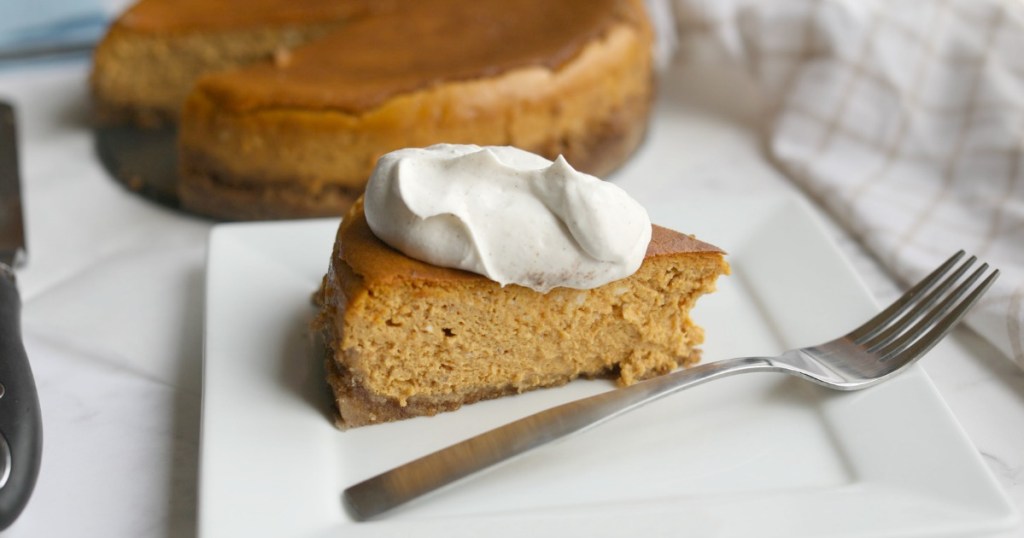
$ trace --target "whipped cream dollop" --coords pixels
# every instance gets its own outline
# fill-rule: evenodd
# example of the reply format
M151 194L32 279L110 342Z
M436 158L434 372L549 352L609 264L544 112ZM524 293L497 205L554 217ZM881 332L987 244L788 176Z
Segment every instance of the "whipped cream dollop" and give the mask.
M561 156L553 162L540 156L512 147L439 144L426 148L408 148L381 156L365 192L365 213L371 229L382 241L409 256L434 265L463 269L483 275L503 285L518 284L544 293L555 287L589 289L629 276L640 267L651 237L651 223L646 210L620 187L573 169Z

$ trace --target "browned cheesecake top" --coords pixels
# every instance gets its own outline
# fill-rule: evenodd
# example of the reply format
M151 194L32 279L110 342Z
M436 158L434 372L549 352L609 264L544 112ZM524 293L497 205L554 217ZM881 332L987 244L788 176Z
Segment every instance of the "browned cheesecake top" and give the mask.
M375 282L406 278L434 280L478 280L487 278L472 272L436 266L411 258L392 248L378 238L371 230L365 216L361 197L346 214L336 237L341 247L335 251L353 271L371 282ZM647 250L645 259L661 256L694 253L723 254L722 250L715 246L701 241L691 236L655 225L652 229L652 238Z
M346 20L368 13L375 4L386 4L389 8L391 3L383 0L169 0L140 0L118 19L116 24L128 30L152 34L200 33L231 29L277 26Z
M554 70L571 60L586 44L621 22L635 25L644 19L640 2L628 0L398 0L392 9L373 9L321 39L293 50L283 61L269 62L232 72L210 75L198 84L206 96L228 110L242 111L272 107L330 108L355 114L370 109L394 96L451 81L488 77L526 66L543 66Z

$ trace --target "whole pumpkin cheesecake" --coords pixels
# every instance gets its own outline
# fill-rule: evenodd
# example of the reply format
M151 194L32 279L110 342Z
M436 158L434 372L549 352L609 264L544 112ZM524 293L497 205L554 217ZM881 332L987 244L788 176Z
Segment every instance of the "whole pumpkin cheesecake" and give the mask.
M186 209L228 220L340 215L362 191L378 157L392 150L444 142L518 146L551 158L561 154L587 173L606 175L624 162L643 139L652 97L652 37L642 0L397 0L386 1L260 0L239 22L218 16L207 20L202 7L177 6L172 0L144 0L116 24L97 51L92 87L107 117L172 118L179 109L180 200ZM148 49L134 56L118 51ZM166 42L166 47L135 45ZM229 2L210 2L220 9Z
M335 398L338 425L347 428L450 411L468 403L566 383L579 377L611 377L626 385L699 361L703 332L688 315L699 296L714 291L717 277L730 271L721 250L690 236L624 216L605 193L577 195L579 185L549 176L567 167L562 159L549 166L533 161L509 165L508 149L481 156L479 148L439 157L447 149L431 148L424 164L415 162L379 167L377 175L412 174L412 179L398 179L369 192L355 203L342 220L328 270L318 294L318 326L327 348L326 374ZM422 179L423 168L450 175L471 165L478 171L513 166L518 174L546 169L548 177L538 180L558 185L541 196L544 206L558 206L565 219L524 207L507 189L493 196L479 194L481 187L444 177L451 190L438 191L434 182ZM606 238L620 229L631 230L615 249L630 252L629 267L610 268ZM381 189L389 199L400 193L411 201L396 210L380 204ZM457 260L449 268L430 261L437 252ZM455 192L473 192L466 200L451 202ZM608 214L585 214L596 209ZM500 268L510 260L512 269Z

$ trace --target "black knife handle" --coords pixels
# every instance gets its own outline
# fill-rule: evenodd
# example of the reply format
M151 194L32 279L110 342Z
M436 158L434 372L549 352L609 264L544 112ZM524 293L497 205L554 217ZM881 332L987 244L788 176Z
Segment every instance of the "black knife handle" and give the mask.
M6 480L0 488L0 530L5 529L16 520L26 505L35 486L40 466L42 447L42 423L38 397L31 370L22 340L20 319L21 303L13 271L5 265L0 264L0 384L3 392L0 401L0 454L2 458L5 441L10 453L10 470Z

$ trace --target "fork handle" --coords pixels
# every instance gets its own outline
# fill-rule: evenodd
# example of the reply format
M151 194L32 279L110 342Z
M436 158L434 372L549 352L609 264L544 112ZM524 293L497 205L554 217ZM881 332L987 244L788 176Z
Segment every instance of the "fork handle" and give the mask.
M681 370L632 385L561 405L520 419L437 451L351 486L344 491L343 499L350 514L356 521L369 519L432 491L549 442L590 428L668 395L711 380L744 372L778 370L769 358L749 357L718 361Z

